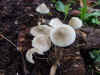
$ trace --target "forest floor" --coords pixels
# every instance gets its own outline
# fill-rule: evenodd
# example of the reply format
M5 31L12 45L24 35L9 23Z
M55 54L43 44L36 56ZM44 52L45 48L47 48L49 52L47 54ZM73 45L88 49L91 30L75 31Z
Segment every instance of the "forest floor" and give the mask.
M81 6L79 0L75 1L76 2L71 5L72 10L70 10L66 19L64 19L65 15L61 12L57 11L55 7L55 3L51 2L54 0L0 0L0 75L17 75L16 72L19 75L50 75L50 70L51 66L55 63L56 58L54 50L55 48L53 45L50 49L50 51L44 53L44 55L34 54L33 57L35 59L36 63L34 64L29 63L26 59L25 56L27 51L31 48L32 48L32 39L34 38L30 33L30 29L33 27L38 25L40 21L41 24L46 24L53 18L59 18L63 23L68 24L69 19L74 16L76 16L80 13L79 9ZM96 50L100 50L100 23L99 25L90 23L84 23L84 26L78 30L76 30L76 40L71 46L62 48L60 47L56 47L56 50L58 50L58 52L57 54L61 56L60 62L60 66L58 66L56 71L56 75L96 75L100 73L100 67L97 70L96 65L97 65L100 66L99 64L100 64L100 62L94 63L94 61L89 54L91 51ZM36 7L40 5L41 3L45 3L48 7L50 10L50 14L41 14L35 11ZM92 6L92 3L96 3L96 0L89 0L89 6ZM100 5L96 5L92 10L100 10ZM63 0L61 1L65 4L69 3L72 4L69 2L74 0ZM61 54L59 54L60 51Z

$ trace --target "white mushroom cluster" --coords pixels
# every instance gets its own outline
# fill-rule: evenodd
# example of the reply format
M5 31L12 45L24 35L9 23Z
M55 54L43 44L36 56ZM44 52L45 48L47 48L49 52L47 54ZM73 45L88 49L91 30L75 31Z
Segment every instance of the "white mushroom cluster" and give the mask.
M37 25L39 26L32 27L30 30L30 35L31 33L34 37L32 41L32 47L34 48L29 49L26 54L26 57L27 61L33 64L36 62L32 59L32 54L37 53L41 55L45 53L44 52L48 51L51 47L51 41L49 35L50 37L50 32L52 28L50 26L46 25Z
M81 20L80 19L76 17L72 17L70 20L68 26L67 24L63 24L61 20L59 18L55 18L51 19L49 23L47 24L49 25L38 25L34 27L33 26L30 30L30 34L35 37L33 38L32 43L32 47L34 48L29 49L26 54L26 57L27 61L33 64L35 63L35 62L32 57L32 54L37 53L43 55L44 53L45 52L49 50L50 50L51 46L51 42L52 43L56 46L62 47L66 47L69 46L74 43L76 38L76 34L75 29L78 29L82 27L82 25L83 25ZM49 9L47 8L46 4L43 3L37 7L36 10L38 12L42 14L46 14L49 13Z

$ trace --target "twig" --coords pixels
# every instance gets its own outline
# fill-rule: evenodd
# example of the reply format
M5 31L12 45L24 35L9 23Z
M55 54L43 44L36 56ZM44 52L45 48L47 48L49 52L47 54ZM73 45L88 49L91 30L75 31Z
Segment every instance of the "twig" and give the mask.
M17 47L12 41L7 38L2 34L0 32L0 36L6 40L15 47L16 47L17 50Z
M92 75L94 75L94 70L92 68Z

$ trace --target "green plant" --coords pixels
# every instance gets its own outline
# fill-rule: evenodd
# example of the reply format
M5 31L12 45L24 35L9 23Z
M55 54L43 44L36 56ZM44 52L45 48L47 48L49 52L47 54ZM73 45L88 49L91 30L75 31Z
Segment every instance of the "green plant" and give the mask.
M97 3L97 5L100 5L100 0L98 0Z
M75 0L71 0L69 1L68 2L68 3L75 4L76 4L77 1Z
M80 9L80 17L84 22L85 23L87 24L100 25L100 21L99 21L98 17L100 17L100 11L96 11L91 13L88 13L87 4L87 0L83 0L83 8Z
M100 49L93 49L93 50L89 52L91 59L95 60L91 62L95 65L91 65L91 66L95 66L91 68L92 71L94 69L94 70L96 74L96 75L100 75L100 71L98 71L100 68L100 63L99 65L100 61ZM94 68L95 67L95 70Z
M56 5L56 10L62 12L66 11L65 10L65 6L61 1L57 1L55 7Z
M100 50L95 49L89 53L91 58L95 61L93 62L100 62Z
M87 0L83 0L83 7L79 10L81 10L80 13L80 18L84 21L87 14L88 9L87 8Z
M51 0L52 3L56 3L56 0Z
M65 16L64 21L68 15L69 11L73 8L70 8L71 4L67 4L69 5L65 5L65 11L64 12Z
M99 6L100 4L100 0L98 0L95 2L94 3L91 7Z
M100 25L100 20L99 19L100 15L100 11L94 11L96 12L88 13L86 15L85 20L88 24L90 22L92 24L96 25Z
M65 4L61 1L57 1L56 4L56 10L60 12L64 13L65 17L64 16L64 21L68 15L69 11L73 8L70 8L71 4L69 4L63 5Z

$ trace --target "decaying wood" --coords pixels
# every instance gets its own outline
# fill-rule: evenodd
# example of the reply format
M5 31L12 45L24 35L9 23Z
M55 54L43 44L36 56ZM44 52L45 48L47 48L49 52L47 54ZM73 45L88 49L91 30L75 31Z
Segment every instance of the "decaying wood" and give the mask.
M80 29L87 34L87 39L86 37L87 45L84 46L85 49L92 48L100 48L100 29L98 28L89 27L87 28Z

